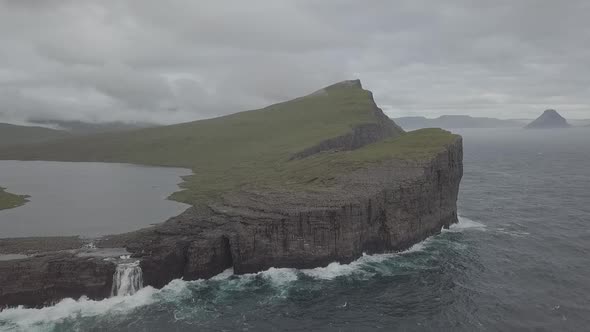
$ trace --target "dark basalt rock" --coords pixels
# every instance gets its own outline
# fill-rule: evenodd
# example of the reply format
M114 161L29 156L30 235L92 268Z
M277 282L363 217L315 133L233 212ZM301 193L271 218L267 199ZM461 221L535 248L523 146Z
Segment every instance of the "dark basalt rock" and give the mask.
M33 307L52 304L66 297L78 298L83 295L96 299L108 297L111 291L113 275L115 271L115 264L95 257L78 257L75 253L67 251L60 251L39 255L29 258L6 261L0 261L0 307L23 305Z
M561 116L558 112L552 109L548 109L541 116L526 126L525 128L530 129L535 129L556 128L567 128L571 127L567 120Z
M105 248L124 247L141 261L144 285L162 287L175 278L189 280L212 277L231 266L237 274L255 272L274 267L310 268L327 265L334 261L348 263L366 254L398 251L403 250L457 222L457 197L463 170L461 137L457 138L432 158L419 161L390 160L364 168L349 174L334 177L334 185L321 191L263 190L244 190L228 193L215 203L195 206L159 225L134 232L106 237L94 242L97 246ZM0 307L17 305L38 306L54 302L67 297L77 298L83 295L93 299L99 299L109 296L116 267L113 262L93 257L81 257L73 251L61 250L25 259L0 261ZM300 153L297 158L333 148L353 149L381 138L398 129L385 120L376 127L356 128L351 134L325 142ZM54 247L45 243L44 248Z
M251 273L274 267L310 268L327 265L332 262L348 263L358 258L364 253L377 253L403 250L457 222L456 201L463 170L462 161L462 142L460 138L429 162L409 162L393 161L340 178L335 189L328 193L259 192L245 191L225 196L222 202L216 205L193 207L179 216L151 229L103 239L99 246L124 246L141 260L145 283L159 288L176 278L188 280L211 277L233 266L235 273Z

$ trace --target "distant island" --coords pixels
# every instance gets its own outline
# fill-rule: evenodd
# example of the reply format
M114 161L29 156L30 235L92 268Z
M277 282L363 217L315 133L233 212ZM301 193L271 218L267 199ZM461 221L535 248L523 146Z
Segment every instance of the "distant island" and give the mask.
M489 128L512 127L521 127L522 123L516 120L507 120L485 117L474 117L466 115L444 115L437 118L428 118L419 116L413 117L405 117L395 118L394 121L405 129L438 128L449 129L472 128Z
M363 255L404 250L458 221L456 203L463 170L462 137L441 129L425 129L407 132L386 116L376 104L370 91L364 89L358 79L331 85L306 96L259 109L206 120L167 126L85 136L28 145L0 148L0 159L114 162L191 168L195 174L184 179L183 190L172 195L172 199L191 204L190 208L180 215L155 226L133 232L96 239L91 245L104 248L125 248L137 262L134 268L142 270L143 284L161 288L173 279L192 280L211 277L232 266L236 274L251 273L274 267L310 268L327 265L333 262L349 263ZM76 250L63 251L62 238L39 240L39 247L31 237L26 242L30 258L0 262L0 305L19 305L38 306L67 297L100 299L111 295L118 260L78 255ZM0 240L0 247L21 248L20 240Z
M540 116L532 122L528 124L525 128L530 129L540 129L561 128L570 128L571 126L566 119L561 116L557 111L552 109L548 109Z

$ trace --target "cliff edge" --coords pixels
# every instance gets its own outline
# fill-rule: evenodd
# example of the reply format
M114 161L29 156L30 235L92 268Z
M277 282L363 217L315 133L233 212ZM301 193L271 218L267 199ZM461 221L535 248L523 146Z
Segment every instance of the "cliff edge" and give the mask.
M141 265L144 284L160 288L177 277L189 280L211 277L230 267L237 273L250 273L274 267L308 268L326 265L334 261L348 263L362 255L403 250L457 221L457 197L463 170L461 137L440 129L426 129L405 133L378 108L369 92L357 80L338 83L304 97L258 110L239 113L225 117L178 125L43 144L15 150L0 150L0 159L105 161L188 167L194 170L195 175L185 178L184 190L171 197L193 205L187 211L161 224L134 232L104 237L93 242L96 246L107 249L124 247ZM75 250L45 250L23 259L0 261L0 305L43 305L67 297L86 295L92 298L109 297L115 264L100 257L81 255Z

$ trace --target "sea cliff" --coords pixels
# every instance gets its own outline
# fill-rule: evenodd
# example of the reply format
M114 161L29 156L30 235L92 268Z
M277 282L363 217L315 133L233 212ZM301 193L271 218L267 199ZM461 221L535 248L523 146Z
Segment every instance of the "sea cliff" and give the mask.
M0 151L0 158L28 159L116 161L191 167L196 174L185 183L186 190L172 197L193 205L187 211L159 225L129 233L109 236L94 240L92 244L102 249L123 248L141 265L144 286L162 287L175 278L190 280L211 277L231 267L239 274L255 272L274 267L308 268L328 265L333 262L349 263L362 255L403 250L457 222L457 197L463 170L461 137L439 129L428 129L405 133L377 107L370 92L363 90L359 81L346 81L323 89L311 95L256 111L245 112L226 119L137 131L115 137L98 136L86 139L89 147L77 153L79 141L35 146L27 149ZM40 306L68 297L86 296L97 299L110 296L117 260L98 255L87 255L83 249L51 249L46 240L42 251L29 250L29 258L0 261L0 305ZM229 145L210 153L210 145L203 143L203 131L212 126L211 135L223 135ZM182 146L159 156L157 149L175 139L187 143L189 135L201 135L193 147ZM272 140L272 128L260 134L258 126L269 119L284 132ZM234 132L218 130L229 123L234 129L237 123L245 139L237 140ZM18 241L11 240L13 252L2 252L4 240L0 240L0 254L18 253ZM152 154L140 152L143 147L152 147ZM210 138L210 144L218 144L218 137Z
M369 254L404 250L458 221L456 203L462 171L462 141L457 139L430 160L416 163L412 162L392 161L356 172L340 179L334 191L309 194L299 197L287 192L244 192L227 197L223 203L206 207L195 207L153 229L103 240L102 245L125 246L141 259L146 283L159 288L177 277L187 280L211 277L230 267L237 273L251 273L274 267L310 268L327 265L332 262L348 263L365 253Z

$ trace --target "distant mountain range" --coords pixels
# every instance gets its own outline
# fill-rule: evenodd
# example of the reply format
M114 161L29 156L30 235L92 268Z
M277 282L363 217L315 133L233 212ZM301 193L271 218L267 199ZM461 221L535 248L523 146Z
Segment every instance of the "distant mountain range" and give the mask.
M112 132L118 132L148 127L148 124L129 124L120 122L100 123L89 123L78 121L44 120L31 120L31 124L36 124L39 126L29 126L0 123L0 147L15 145L21 145L44 142L77 136L82 136Z
M30 121L31 123L45 126L49 126L65 130L75 135L86 135L109 132L116 132L149 127L154 126L154 125L146 123L133 123L115 122L93 123L78 121L47 120L34 120L36 119Z
M12 145L19 145L43 142L76 136L84 136L103 133L118 132L157 126L149 123L131 123L117 122L95 123L76 121L34 119L29 121L32 125L28 126L0 123L0 147ZM418 116L393 118L395 122L404 129L409 130L428 128L459 129L464 128L482 128L523 127L533 120L527 119L501 119L485 117L474 117L466 115L444 115L437 118L429 118ZM568 122L572 125L579 127L590 127L590 119L575 119ZM542 121L538 119L534 121Z
M403 128L409 130L414 129L429 128L457 129L462 128L486 128L509 127L523 127L523 121L513 120L507 120L484 117L473 117L465 115L444 115L437 118L415 117L405 117L395 118L394 121Z
M588 119L580 120L582 119L573 119L575 120L569 119L568 122L569 123L573 126L588 127L590 127L590 120Z
M535 120L531 119L501 119L485 117L474 117L466 115L443 115L437 118L429 118L418 116L394 118L394 121L403 128L407 130L426 128L460 129L465 128L484 128L525 127ZM590 127L590 119L571 119L566 121L568 126L581 127ZM547 110L556 112L563 119L555 110Z

